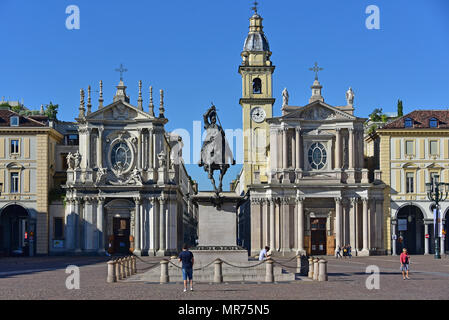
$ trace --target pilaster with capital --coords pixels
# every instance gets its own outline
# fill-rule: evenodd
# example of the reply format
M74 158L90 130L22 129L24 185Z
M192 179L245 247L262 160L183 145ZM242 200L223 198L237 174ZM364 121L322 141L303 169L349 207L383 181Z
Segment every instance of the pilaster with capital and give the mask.
M140 210L142 201L140 197L135 197L134 200L135 204L134 221L135 225L134 240L134 254L139 255L141 254L141 229L140 225L141 219L140 220L141 208Z
M342 199L338 196L336 199L335 197L336 213L335 227L336 241L336 248L341 247L342 245Z
M98 250L99 252L103 252L105 251L104 238L104 206L105 198L103 197L97 197L97 221L98 245Z
M305 198L301 196L297 196L296 199L296 203L297 225L297 244L298 254L305 252L304 243L304 202Z
M362 251L368 252L369 255L369 251L368 240L369 236L368 225L368 198L364 197L363 199L362 197L363 209L362 223L363 227L363 236Z

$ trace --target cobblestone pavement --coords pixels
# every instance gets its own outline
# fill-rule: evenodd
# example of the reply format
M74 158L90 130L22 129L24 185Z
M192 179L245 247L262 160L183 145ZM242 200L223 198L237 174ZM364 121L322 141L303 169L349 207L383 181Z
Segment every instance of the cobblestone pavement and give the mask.
M449 260L446 256L439 260L434 260L433 256L411 256L411 280L403 281L399 269L399 257L384 256L358 257L351 259L337 259L328 256L329 282L299 281L287 283L252 283L196 284L193 292L182 292L182 283L159 284L140 282L132 283L128 282L106 283L107 267L105 262L110 258L102 257L51 257L29 258L0 258L0 299L56 299L60 300L73 299L132 299L203 300L242 299L246 300L261 299L267 300L276 299L384 299L392 300L403 299L449 299ZM68 290L65 285L66 279L69 275L64 272L67 265L76 265L80 267L80 290ZM380 267L380 290L367 290L365 283L367 278L366 269L370 264ZM138 261L137 266L140 270L161 259L145 257L145 262ZM295 262L289 262L290 266Z

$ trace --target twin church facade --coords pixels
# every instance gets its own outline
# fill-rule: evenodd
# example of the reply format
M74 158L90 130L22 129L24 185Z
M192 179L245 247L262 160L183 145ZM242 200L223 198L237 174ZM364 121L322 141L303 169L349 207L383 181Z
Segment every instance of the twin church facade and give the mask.
M198 209L190 197L198 192L198 187L188 174L182 160L182 138L165 130L164 91L160 92L159 111L155 111L152 92L149 104L144 106L140 87L136 106L131 104L124 83L120 81L112 102L105 106L100 82L100 98L96 110L92 110L89 87L86 101L82 90L78 115L74 123L41 121L44 133L35 133L47 144L34 143L35 148L47 153L46 159L40 159L38 150L29 158L16 161L21 181L26 181L26 170L34 167L33 163L52 169L37 172L28 183L35 184L31 189L48 188L46 201L38 200L46 194L34 192L30 197L21 188L13 205L25 209L18 218L8 211L8 219L2 214L1 248L5 252L24 245L23 236L26 231L29 254L84 254L125 253L130 250L139 255L170 255L179 251L183 243L196 244ZM302 253L317 255L334 254L336 247L350 244L357 255L386 254L390 230L385 218L385 186L377 174L370 175L364 160L364 119L354 116L354 94L350 88L346 94L346 104L338 106L325 102L318 76L313 83L307 104L296 106L289 103L288 91L284 89L281 116L273 116L274 101L272 89L273 65L268 41L263 30L262 17L256 12L250 19L250 29L244 45L239 73L242 77L242 118L245 135L243 144L244 162L238 178L232 184L232 190L248 199L239 208L238 242L253 255L268 244L276 254L291 255ZM48 191L62 183L63 201L48 199ZM0 202L3 212L12 206L12 201L5 187ZM28 129L23 118L22 132Z

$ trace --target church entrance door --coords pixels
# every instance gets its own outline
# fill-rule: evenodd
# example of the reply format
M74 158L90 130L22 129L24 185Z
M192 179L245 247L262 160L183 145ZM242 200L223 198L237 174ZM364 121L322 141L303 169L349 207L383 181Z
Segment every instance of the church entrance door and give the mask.
M326 231L326 218L312 218L311 221L311 255L326 255L327 250L326 248L327 244Z
M118 253L127 254L129 253L130 244L129 240L130 232L130 218L113 217L113 231L114 239L113 243L114 253Z

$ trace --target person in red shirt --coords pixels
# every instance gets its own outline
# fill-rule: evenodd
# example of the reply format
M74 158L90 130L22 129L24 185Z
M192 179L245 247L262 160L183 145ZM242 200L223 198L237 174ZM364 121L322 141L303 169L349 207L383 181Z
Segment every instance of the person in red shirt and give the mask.
M408 253L406 248L404 248L403 251L400 256L401 269L403 277L403 280L407 279L411 279L409 277L409 271L410 257Z

